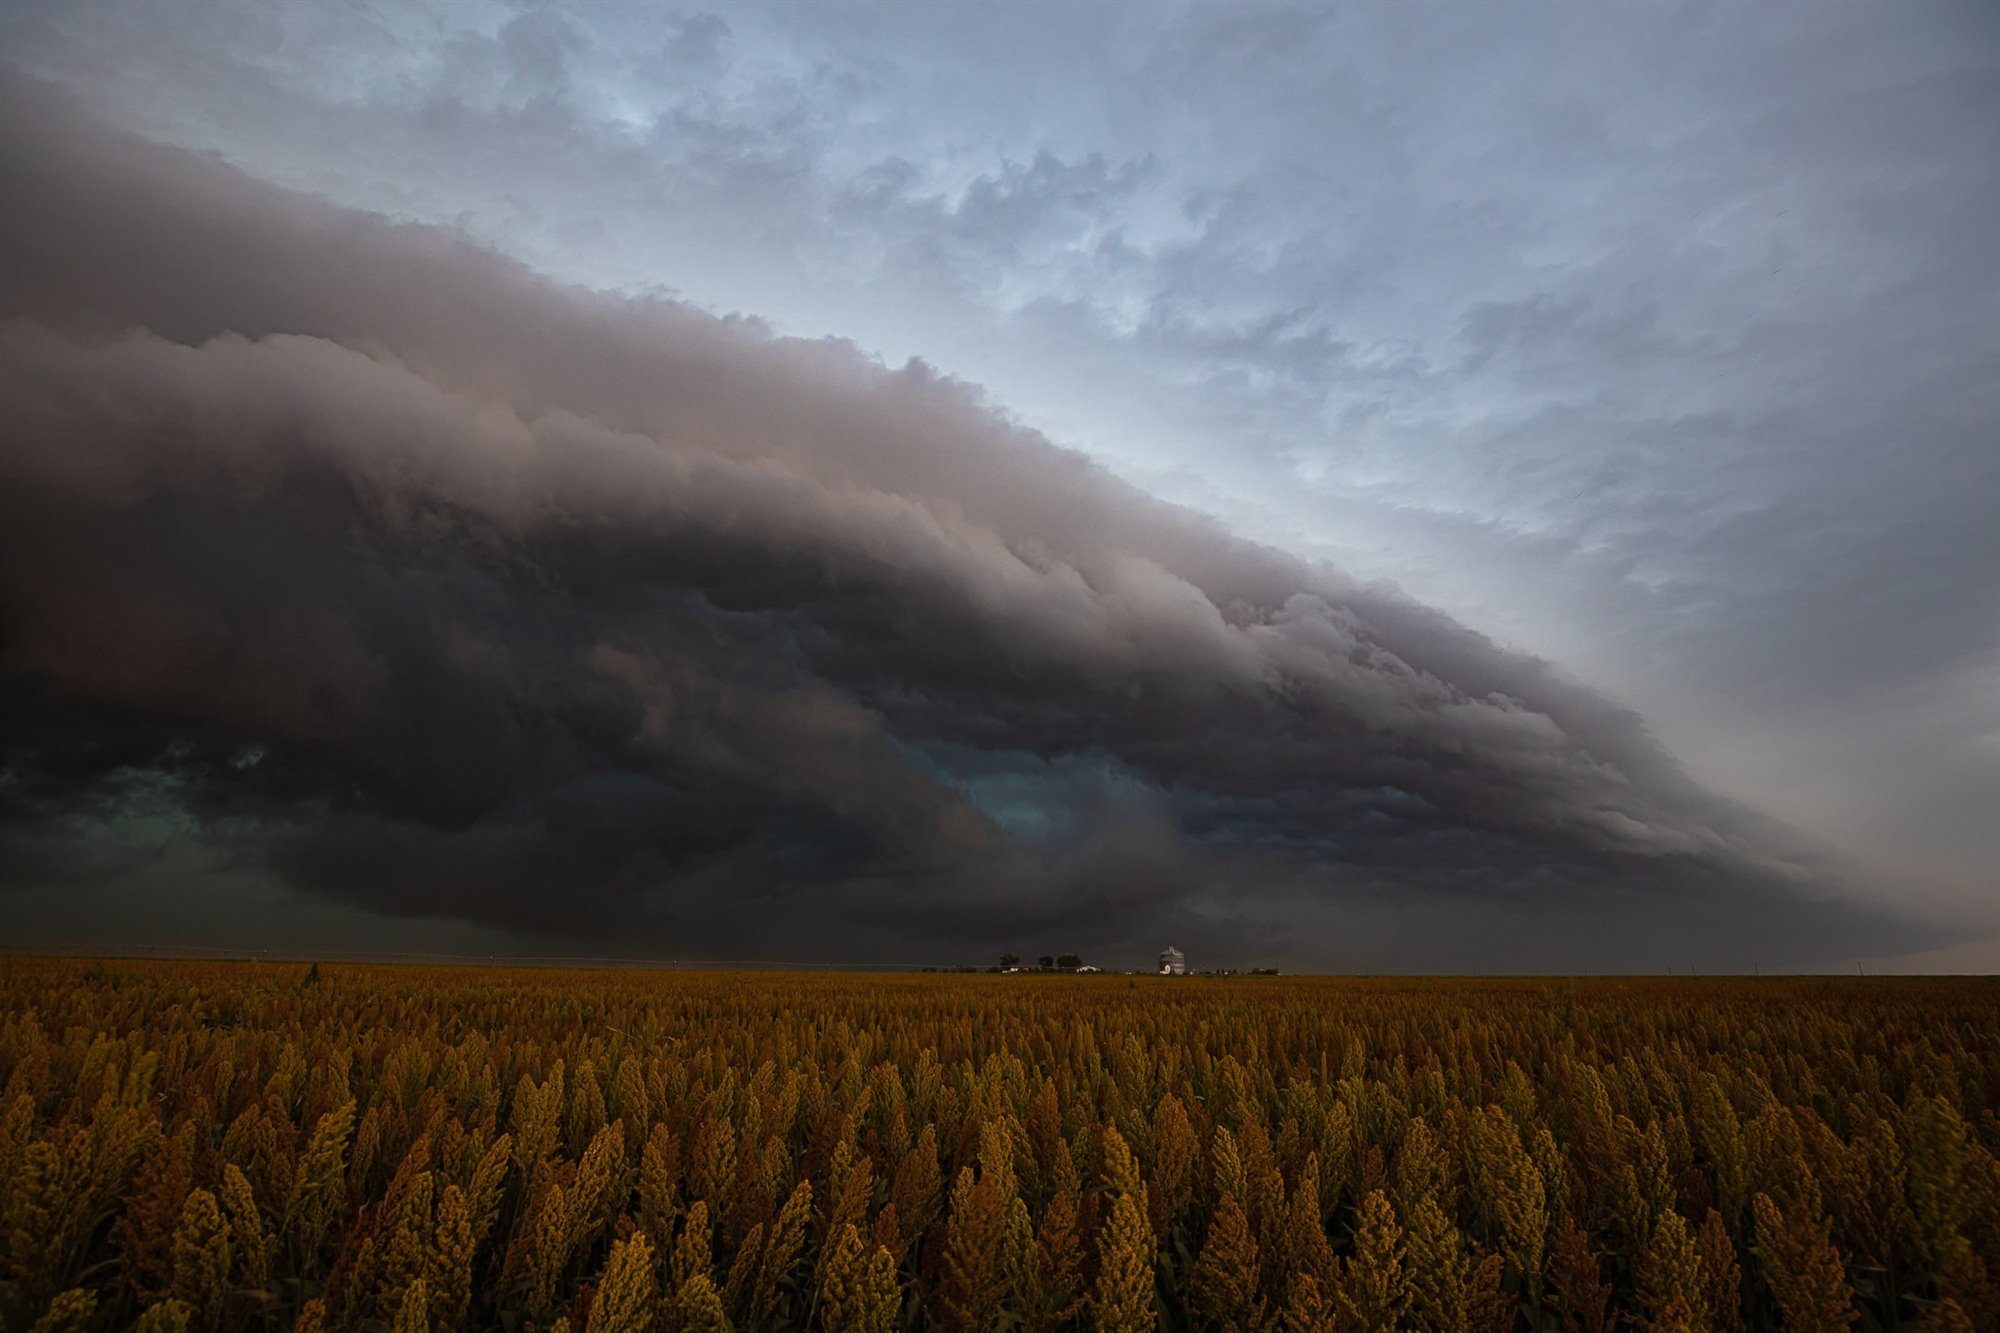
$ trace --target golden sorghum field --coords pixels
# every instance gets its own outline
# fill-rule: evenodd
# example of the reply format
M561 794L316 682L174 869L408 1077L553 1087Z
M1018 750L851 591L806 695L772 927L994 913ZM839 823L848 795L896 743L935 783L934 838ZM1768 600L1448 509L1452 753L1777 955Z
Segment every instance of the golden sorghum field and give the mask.
M1076 977L740 975L11 960L0 965L0 1182L5 1208L0 1324L9 1329L1068 1329L2000 1329L2000 985L1984 980L1441 981Z

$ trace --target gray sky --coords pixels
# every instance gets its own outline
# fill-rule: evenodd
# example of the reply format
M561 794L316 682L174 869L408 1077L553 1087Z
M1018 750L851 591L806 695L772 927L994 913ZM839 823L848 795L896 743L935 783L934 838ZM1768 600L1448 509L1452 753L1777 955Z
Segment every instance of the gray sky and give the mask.
M2000 399L2000 171L2000 17L1980 5L733 6L726 10L463 3L436 6L18 5L0 18L7 60L112 123L338 205L452 228L558 282L678 300L791 337L836 337L892 368L914 357L1142 492L1213 515L1239 537L1401 592L1631 708L1698 788L1788 828L1726 835L1873 909L1944 926L1945 965L1999 967L2000 865ZM1421 895L1314 890L1309 909L1243 911L1380 940L1385 958L1439 961L1405 941L1459 932L1470 949L1504 918L1522 940L1562 937L1534 966L1587 956L1599 926L1551 927L1561 895L1451 893L1428 861ZM889 712L892 743L934 745L922 760L1011 834L993 743ZM1164 761L1095 736L1044 748L1037 796L1109 753L1171 798L1153 818L1201 841L1202 807ZM1210 881L1157 909L1208 929L1236 908ZM1629 811L1649 827L1714 831L1729 820L1654 811L1655 793ZM24 897L21 917L60 935L69 888ZM315 332L306 298L259 330L197 324L203 333ZM840 699L882 712L871 686L819 664ZM1179 546L1160 565L1220 602ZM581 390L537 406L617 415ZM995 425L961 423L960 449L980 449ZM968 502L957 472L934 492ZM376 329L324 335L356 347Z

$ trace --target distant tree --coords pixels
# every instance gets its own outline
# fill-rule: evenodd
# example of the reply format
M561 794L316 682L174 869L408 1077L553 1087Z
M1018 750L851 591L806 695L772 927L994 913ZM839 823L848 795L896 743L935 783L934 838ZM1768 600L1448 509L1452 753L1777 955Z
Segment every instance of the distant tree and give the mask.
M1020 960L1018 955L1007 951L1000 956L1000 964L1003 968L1017 966Z
M1052 969L1055 965L1056 961L1053 956L1043 955L1038 960L1041 968L1046 969Z
M1056 966L1071 970L1083 966L1083 960L1079 955L1072 953L1066 953L1059 956L1056 960Z

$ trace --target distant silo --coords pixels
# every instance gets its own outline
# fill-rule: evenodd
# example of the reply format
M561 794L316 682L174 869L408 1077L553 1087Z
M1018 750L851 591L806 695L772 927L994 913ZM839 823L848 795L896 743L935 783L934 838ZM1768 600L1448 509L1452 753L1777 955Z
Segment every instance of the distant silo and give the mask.
M1183 952L1173 946L1169 946L1159 954L1158 972L1162 975L1184 975L1186 971L1186 959Z

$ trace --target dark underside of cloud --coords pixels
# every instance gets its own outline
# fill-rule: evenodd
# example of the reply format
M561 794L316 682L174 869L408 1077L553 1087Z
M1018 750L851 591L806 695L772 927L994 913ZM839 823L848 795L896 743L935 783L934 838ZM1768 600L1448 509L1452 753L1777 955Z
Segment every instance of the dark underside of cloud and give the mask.
M1833 897L1834 878L1753 817L1694 788L1627 710L1403 597L1232 537L1011 423L970 389L915 364L887 370L844 344L790 341L676 304L562 289L449 233L348 212L250 180L220 163L99 130L36 88L12 88L0 121L0 793L0 882L41 888L145 871L110 851L120 827L151 822L236 870L384 915L445 917L574 941L832 956L865 940L921 951L978 940L1113 946L1178 930L1309 963L1344 919L1519 922L1519 933L1643 962L1651 949L1806 958L1921 940L1921 932Z

